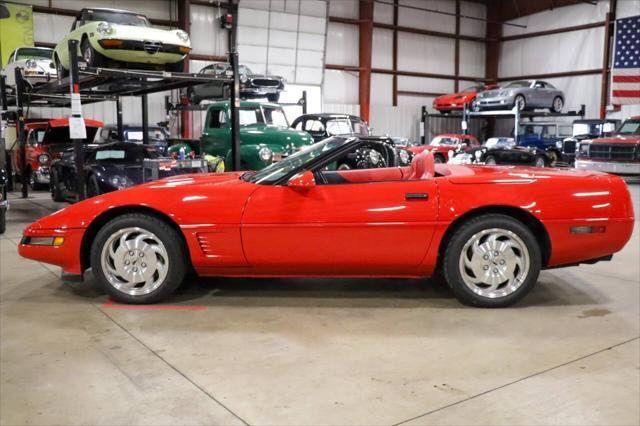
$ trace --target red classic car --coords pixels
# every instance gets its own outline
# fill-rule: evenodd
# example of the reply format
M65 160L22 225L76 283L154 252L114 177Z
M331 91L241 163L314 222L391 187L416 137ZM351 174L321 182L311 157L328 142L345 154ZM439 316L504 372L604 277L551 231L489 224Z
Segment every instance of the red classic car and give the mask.
M456 110L462 110L465 104L471 103L476 97L479 92L493 89L498 86L494 84L477 84L461 91L461 92L439 96L433 100L433 108L444 114Z
M475 136L462 134L442 134L433 138L429 145L422 145L405 148L415 154L428 150L433 153L435 162L438 163L445 163L448 161L450 154L460 150L470 149L482 146Z
M63 151L73 146L70 136L68 118L32 122L25 124L25 131L27 135L26 152L26 171L32 189L37 189L48 187L50 178L49 173L49 168L52 160L59 157ZM88 143L94 140L96 133L104 124L100 121L85 119ZM11 153L13 169L18 175L22 175L23 169L20 159L19 149L15 148Z
M435 164L432 154L426 151L414 157L411 166L354 170L335 170L335 165L366 142L357 138L332 137L310 146L260 171L176 176L91 198L36 221L25 229L18 251L21 256L62 267L63 273L80 279L84 271L91 267L97 283L115 300L127 303L153 303L165 299L176 290L190 270L205 276L302 277L428 277L439 271L460 301L476 306L497 307L512 305L535 286L540 269L608 260L628 242L634 226L634 213L628 188L621 178L603 173L564 169L545 169L509 166L486 166Z
M579 169L595 170L618 174L640 175L640 116L636 116L624 121L622 125L618 128L613 136L580 141L576 146L576 154L575 167Z

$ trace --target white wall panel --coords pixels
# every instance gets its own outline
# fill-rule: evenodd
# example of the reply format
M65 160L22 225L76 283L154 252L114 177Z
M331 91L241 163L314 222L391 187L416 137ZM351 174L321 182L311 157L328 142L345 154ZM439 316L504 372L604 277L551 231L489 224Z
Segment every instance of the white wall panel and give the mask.
M327 35L326 64L333 64L357 66L359 62L358 51L359 53L359 43L358 30L357 26L344 24L330 22Z
M460 42L460 75L481 78L485 76L485 43L462 40Z
M438 13L429 12L401 7L398 10L398 21L400 26L405 26L410 27L450 33L455 33L455 17ZM447 0L401 0L399 4L451 13L455 13L455 1Z
M358 77L356 73L333 70L326 70L323 87L323 99L324 103L333 104L358 104Z
M453 91L454 87L454 81L447 79L439 79L416 77L398 76L398 91L412 91L436 93L449 93Z
M393 75L373 73L371 81L370 104L373 105L392 105L393 83Z
M389 24L393 24L393 15L394 7L391 5L383 3L374 3L374 22L384 23Z
M451 39L407 33L398 33L398 68L403 71L429 72L443 74L454 74L454 55L455 41Z
M503 35L507 36L548 30L570 26L580 25L594 22L603 21L609 6L609 1L598 1L596 5L588 4L580 4L556 8L513 20L508 22L526 25L526 28L520 28L508 25L503 25ZM622 0L617 3L630 3L638 0ZM572 33L565 33L567 35Z
M323 0L286 0L287 4L294 4L299 1L299 11L300 15L305 16L313 16L323 18L325 18L327 14L327 2ZM298 13L298 11L293 11L293 8L288 7L287 12L294 13Z
M332 16L356 19L359 17L359 4L358 0L329 0L329 15Z
M486 22L472 19L461 18L460 25L460 33L463 35L475 36L480 37L484 37L486 33ZM481 3L462 1L461 4L461 15L485 19L486 17L486 6Z
M578 70L594 69L602 66L603 34L604 28L594 28L574 32L502 42L500 49L499 72L500 77L516 76L520 75L549 73Z
M192 49L192 53L197 54L220 56L225 56L227 49L228 39L226 30L221 29L218 20L221 13L215 8L202 6L192 5L190 11L191 27L190 34Z
M66 16L37 13L33 13L33 18L34 40L37 42L43 42L56 43L62 39L69 31L75 18Z
M586 118L597 117L599 113L600 98L601 90L601 75L588 75L584 76L580 76L546 79L549 82L564 92L565 98L565 102L564 111L573 110L579 110L581 103L586 105Z
M370 112L370 124L374 135L385 135L401 137L405 137L415 141L419 141L419 130L421 110L420 106L410 105L406 105L395 107L387 105L372 105Z
M632 16L637 16L640 12L640 0L619 0L617 3L617 7L616 16L618 19L625 18Z
M391 69L393 65L393 31L375 28L373 32L373 37L372 44L373 42L372 57L372 67L375 68Z

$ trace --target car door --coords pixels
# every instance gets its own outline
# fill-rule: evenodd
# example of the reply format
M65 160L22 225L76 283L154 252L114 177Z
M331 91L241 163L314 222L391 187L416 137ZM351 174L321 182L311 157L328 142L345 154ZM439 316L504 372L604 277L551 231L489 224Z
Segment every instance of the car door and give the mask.
M317 185L305 191L299 191L287 186L265 185L256 190L248 200L242 220L242 241L246 256L251 265L260 269L300 275L378 275L387 273L391 275L410 275L411 269L421 264L429 247L437 222L438 203L437 186L435 180L417 180Z
M206 123L202 136L202 150L208 154L220 156L225 158L230 148L230 131L226 111L223 107L213 107L210 108L207 116Z

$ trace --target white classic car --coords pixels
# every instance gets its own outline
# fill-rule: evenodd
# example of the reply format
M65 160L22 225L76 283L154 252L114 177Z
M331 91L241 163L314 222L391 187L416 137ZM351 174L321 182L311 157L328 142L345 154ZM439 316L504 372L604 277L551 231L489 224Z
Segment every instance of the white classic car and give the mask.
M19 67L23 69L23 78L32 86L48 82L51 78L56 78L57 73L52 60L53 49L41 47L21 47L13 51L10 56L3 72L6 77L6 83L10 88L15 88L15 69Z
M133 64L133 68L144 68L161 69L169 71L183 71L183 59L191 50L189 35L180 29L166 30L152 27L148 19L143 15L133 12L122 10L98 8L85 8L80 11L73 24L70 31L54 48L54 60L60 78L66 76L70 68L69 61L68 41L72 39L77 40L79 59L83 59L89 67L106 67L113 63L123 64Z

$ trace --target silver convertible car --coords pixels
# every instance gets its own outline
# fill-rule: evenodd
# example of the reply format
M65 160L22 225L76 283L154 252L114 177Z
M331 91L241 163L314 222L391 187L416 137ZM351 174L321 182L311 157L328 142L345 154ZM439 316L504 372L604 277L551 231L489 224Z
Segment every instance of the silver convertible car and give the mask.
M482 92L478 94L472 105L472 109L476 111L487 109L512 109L515 105L520 111L538 108L547 108L553 112L561 112L564 105L564 96L563 92L547 82L539 80L523 80L512 82L500 88Z

